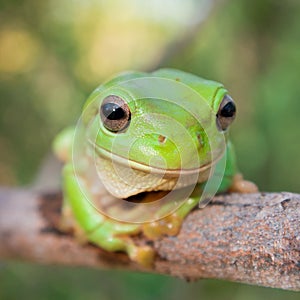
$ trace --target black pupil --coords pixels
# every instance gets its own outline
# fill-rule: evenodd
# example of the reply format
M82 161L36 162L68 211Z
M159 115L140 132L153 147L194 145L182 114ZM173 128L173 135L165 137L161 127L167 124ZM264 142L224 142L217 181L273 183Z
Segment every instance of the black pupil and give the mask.
M125 115L123 108L118 105L114 103L107 103L102 106L102 110L103 114L107 119L112 120L118 120L122 119Z
M235 115L236 109L235 104L233 102L229 102L222 108L220 113L222 117L233 117Z

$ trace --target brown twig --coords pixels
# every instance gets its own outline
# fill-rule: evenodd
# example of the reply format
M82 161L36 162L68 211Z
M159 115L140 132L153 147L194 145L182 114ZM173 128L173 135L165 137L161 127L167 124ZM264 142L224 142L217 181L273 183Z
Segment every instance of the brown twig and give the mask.
M165 237L152 243L157 252L153 269L149 270L143 268L130 261L124 253L108 253L92 245L79 245L72 236L66 235L58 231L56 225L60 215L61 195L57 193L45 194L26 190L0 189L0 258L31 261L35 263L73 265L99 268L111 268L120 267L133 270L140 270L161 273L190 279L209 278L216 278L258 285L295 290L300 290L300 195L288 193L252 194L246 195L234 194L217 196L207 207L193 211L184 222L181 232L177 237Z

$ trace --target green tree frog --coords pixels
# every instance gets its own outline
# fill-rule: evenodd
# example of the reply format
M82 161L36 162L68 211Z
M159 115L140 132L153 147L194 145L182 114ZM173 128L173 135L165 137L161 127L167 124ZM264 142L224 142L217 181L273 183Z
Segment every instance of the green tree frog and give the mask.
M135 72L122 73L99 86L88 98L77 126L63 130L55 139L53 145L56 155L65 162L63 169L63 189L64 197L61 226L63 230L72 230L81 241L89 241L107 251L125 251L133 261L143 265L151 265L155 253L150 245L139 244L135 236L144 235L150 240L166 235L177 235L183 220L198 203L203 204L217 192L233 191L240 192L256 192L256 186L238 174L232 145L228 139L228 129L235 117L237 107L222 84L174 69L160 69L151 73Z

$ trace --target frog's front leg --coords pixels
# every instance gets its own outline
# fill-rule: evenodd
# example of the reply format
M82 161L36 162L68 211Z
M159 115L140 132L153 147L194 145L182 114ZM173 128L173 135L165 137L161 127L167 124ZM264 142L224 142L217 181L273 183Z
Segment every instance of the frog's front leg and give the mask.
M130 236L139 233L141 229L140 225L124 223L114 220L103 215L97 211L87 199L90 196L88 190L83 188L84 184L83 182L80 187L78 181L84 180L80 176L76 176L73 167L70 163L65 165L63 172L64 190L65 199L67 203L63 207L66 211L70 207L76 223L79 225L74 228L76 233L76 227L81 228L85 236L86 240L91 242L99 246L103 249L109 251L123 251L127 253L131 259L145 266L150 266L154 257L154 252L152 248L148 246L136 246Z

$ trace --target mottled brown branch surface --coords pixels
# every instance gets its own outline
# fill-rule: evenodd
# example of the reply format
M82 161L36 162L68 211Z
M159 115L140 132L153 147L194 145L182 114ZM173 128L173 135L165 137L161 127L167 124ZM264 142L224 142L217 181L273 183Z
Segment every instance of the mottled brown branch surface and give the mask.
M108 268L120 267L132 270L140 270L172 275L190 279L211 278L216 278L253 284L295 290L300 290L300 228L299 224L300 210L300 195L289 193L277 193L244 195L236 194L217 196L207 207L193 211L184 222L181 232L177 237L166 237L159 240L154 243L157 254L153 270L147 270L129 261L125 254L119 253L108 253L91 245L81 245L76 242L73 237L59 232L56 227L59 216L61 200L61 195L57 193L44 194L26 190L0 189L0 259L32 261L36 263Z

